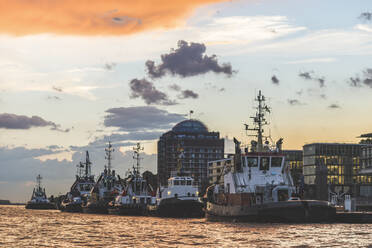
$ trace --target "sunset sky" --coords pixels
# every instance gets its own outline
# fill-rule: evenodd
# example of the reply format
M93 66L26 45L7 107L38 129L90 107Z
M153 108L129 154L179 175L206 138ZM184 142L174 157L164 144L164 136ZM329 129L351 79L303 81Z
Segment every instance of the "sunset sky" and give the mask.
M86 149L91 153L94 174L98 175L104 165L104 147L110 139L116 148L113 165L121 175L133 165L131 148L139 140L144 146L143 171L148 169L156 173L156 142L160 135L187 117L190 110L194 111L193 117L205 123L211 131L219 131L222 137L237 138L245 143L250 142L242 127L254 112L254 97L261 89L272 109L270 128L266 130L275 140L283 136L285 149L301 149L304 144L314 142L358 142L357 135L372 132L372 117L370 107L372 103L372 2L368 0L188 0L105 0L32 0L0 0L0 199L25 202L31 195L37 174L42 174L48 195L66 192L74 180L75 166L83 158Z

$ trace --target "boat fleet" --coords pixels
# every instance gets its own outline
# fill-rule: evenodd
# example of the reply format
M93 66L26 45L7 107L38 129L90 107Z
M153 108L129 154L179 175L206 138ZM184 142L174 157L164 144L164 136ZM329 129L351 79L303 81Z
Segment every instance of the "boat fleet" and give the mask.
M285 161L285 156L282 152L283 139L279 139L274 146L268 141L271 137L265 137L263 128L267 123L265 115L270 112L270 108L266 105L264 96L260 92L255 99L258 103L256 115L252 117L254 126L245 125L247 131L253 131L258 140L252 140L251 145L242 151L240 142L234 138L235 148L235 154L231 159L231 163L224 165L216 182L208 187L203 198L199 193L199 187L195 183L193 177L184 172L182 165L184 155L181 143L178 147L177 170L172 172L167 184L154 189L140 173L141 152L144 148L138 143L133 149L133 158L135 162L131 170L122 178L112 168L112 155L114 150L110 141L105 151L106 164L103 171L96 180L91 173L91 162L87 151L85 161L77 164L77 172L76 179L68 193L56 204L58 209L65 212L75 212L126 215L146 215L168 217L201 217L205 216L209 220L257 221L280 222L315 222L332 220L336 213L336 208L327 201L309 200L301 200L296 192L291 175ZM26 208L48 209L51 205L45 194L45 189L41 188L41 175L37 177L38 183L33 192L31 201L27 203Z

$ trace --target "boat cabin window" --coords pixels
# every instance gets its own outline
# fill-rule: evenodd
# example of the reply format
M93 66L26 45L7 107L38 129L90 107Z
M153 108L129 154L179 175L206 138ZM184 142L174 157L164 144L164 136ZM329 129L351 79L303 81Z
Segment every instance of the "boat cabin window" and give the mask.
M274 167L281 167L282 161L282 157L272 157L271 160L271 166Z
M179 180L174 180L173 183L174 181L174 185L180 185Z
M257 167L258 165L258 161L257 157L247 157L247 161L248 167Z
M187 180L187 185L192 185L192 181L191 180Z
M259 169L261 170L265 170L264 171L271 169L269 167L269 161L270 157L261 157L260 160L260 165Z
M181 185L186 185L186 181L184 180L179 181L181 182Z

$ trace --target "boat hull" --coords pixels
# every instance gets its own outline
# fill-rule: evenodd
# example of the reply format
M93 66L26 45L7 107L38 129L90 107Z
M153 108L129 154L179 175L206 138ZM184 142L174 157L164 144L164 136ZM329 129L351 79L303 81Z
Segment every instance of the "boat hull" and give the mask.
M30 202L26 204L25 208L28 209L34 209L45 210L56 209L56 206L52 203L30 203Z
M230 205L221 205L209 202L207 202L205 212L208 220L230 220L240 222L273 222L305 223L309 222L313 223L326 222L331 222L334 220L336 213L336 209L327 202L326 201L308 200L301 200L297 201L291 201L275 202L252 206Z
M74 203L68 202L70 203L62 203L60 209L63 212L83 212L83 209L81 203Z
M135 204L130 204L132 205L124 205L109 207L108 211L110 215L111 214L121 215L134 216L139 216L146 215L146 206L139 205Z
M95 203L88 203L87 205L82 207L82 209L84 213L101 214L108 214L108 208L107 204Z
M193 218L203 217L204 215L203 208L203 204L200 202L196 200L183 200L175 198L168 198L170 199L166 199L162 200L160 204L156 207L152 209L153 214L163 217L174 217Z

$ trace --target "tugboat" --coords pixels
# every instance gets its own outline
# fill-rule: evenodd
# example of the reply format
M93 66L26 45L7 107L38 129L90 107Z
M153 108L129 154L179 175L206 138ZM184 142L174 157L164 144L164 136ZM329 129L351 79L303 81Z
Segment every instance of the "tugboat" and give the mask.
M25 207L27 209L56 209L55 205L48 200L45 192L45 188L42 188L41 186L41 182L42 178L40 174L39 174L36 179L37 179L37 184L35 188L33 190L32 196L30 201L28 201Z
M113 202L111 202L108 210L110 214L129 215L145 215L147 206L149 204L155 203L155 197L152 196L153 189L140 174L140 151L144 149L137 142L137 146L133 148L134 152L134 156L133 157L136 161L136 167L133 166L133 170L129 172L129 176L125 179L126 185L121 194L117 196Z
M88 151L86 151L86 159L85 163L81 162L77 165L77 173L75 181L71 187L70 192L67 193L60 205L60 210L68 212L82 212L82 205L86 205L88 199L90 195L90 192L94 185L95 184L94 177L91 173L91 164Z
M105 158L107 159L107 163L104 170L99 177L90 192L90 197L89 197L86 205L83 205L83 213L97 213L108 214L108 203L114 200L117 195L121 192L123 188L123 184L122 180L115 172L111 167L112 153L114 150L110 142L109 142L108 146L105 150L106 154Z
M265 103L265 99L260 90L256 100L258 104L256 116L252 117L254 124L253 128L249 128L248 125L245 125L247 131L252 131L256 132L257 141L252 141L250 151L246 147L243 154L241 151L240 144L234 137L235 149L235 153L232 164L224 167L220 178L223 178L223 182L219 181L215 184L208 187L205 200L206 202L205 212L208 220L224 220L243 221L266 222L313 222L332 221L336 213L336 209L328 201L308 200L301 200L296 192L289 169L285 163L285 156L281 150L283 138L279 139L275 147L269 145L268 138L263 136L263 126L268 124L265 118L265 114L270 113L270 109ZM267 138L264 145L263 138Z
M179 154L177 162L178 164L178 169L176 173L172 172L173 175L168 179L168 185L164 187L159 187L157 192L156 205L151 205L147 207L150 213L158 216L167 217L204 217L203 207L203 203L198 198L199 193L198 191L198 187L194 185L194 180L191 176L187 176L182 170L182 160L184 156L183 149L179 146L178 150Z

